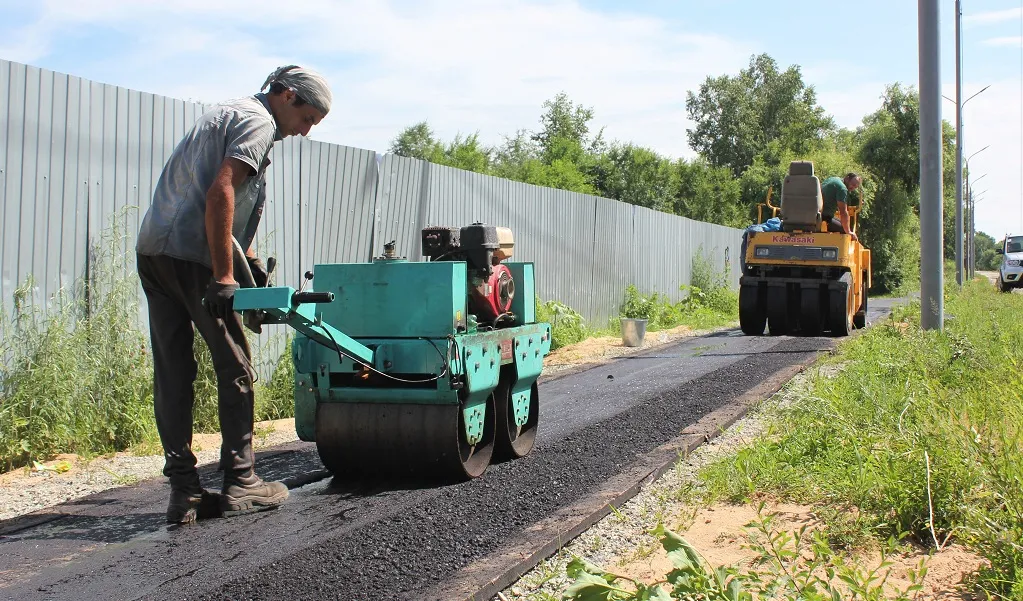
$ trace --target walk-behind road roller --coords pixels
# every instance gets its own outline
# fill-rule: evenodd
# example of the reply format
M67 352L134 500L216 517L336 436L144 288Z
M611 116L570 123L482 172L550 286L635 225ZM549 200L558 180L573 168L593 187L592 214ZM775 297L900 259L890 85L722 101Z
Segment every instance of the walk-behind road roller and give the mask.
M748 335L762 335L766 326L771 335L798 334L815 336L826 330L835 336L847 336L853 328L865 327L868 289L871 285L871 252L849 234L827 231L828 223L822 221L823 198L819 179L814 175L813 164L807 161L793 161L783 183L780 208L781 232L750 232L745 257L745 267L740 280L739 311L741 330ZM849 206L851 231L855 233L857 215L863 205L862 200L858 206Z
M523 457L532 450L538 426L538 377L551 344L551 325L536 322L534 264L509 262L514 246L510 229L477 224L459 228L433 227L421 231L424 261L410 261L398 255L393 242L384 246L384 254L365 264L318 264L305 276L310 289L286 287L244 288L236 292L234 309L263 323L283 323L297 330L291 349L295 370L295 426L300 439L315 442L324 465L335 474L421 474L460 481L481 476L492 461Z

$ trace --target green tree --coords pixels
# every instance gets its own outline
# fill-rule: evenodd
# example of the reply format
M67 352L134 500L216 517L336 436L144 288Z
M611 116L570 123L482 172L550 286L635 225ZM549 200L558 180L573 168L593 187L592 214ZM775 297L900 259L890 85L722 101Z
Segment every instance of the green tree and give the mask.
M751 223L746 207L741 203L741 188L739 180L733 177L731 172L727 167L712 167L701 158L690 162L680 160L674 165L677 176L677 188L672 200L671 212L695 220L736 227L745 227Z
M527 165L533 162L539 162L539 152L538 145L532 140L530 131L519 129L513 137L505 137L504 144L494 150L491 168L492 175L517 181L524 181Z
M799 67L794 65L783 71L779 71L776 61L766 54L751 57L749 67L735 76L708 77L696 93L687 93L686 107L689 118L695 122L695 128L687 130L691 148L700 153L714 166L727 166L737 177L753 164L755 157L763 153L773 141L782 149L798 153L808 153L834 129L834 122L818 104L814 88L804 83Z
M919 276L920 241L919 216L920 203L919 130L919 96L913 87L894 84L887 87L880 109L867 116L858 132L860 143L859 158L868 171L868 178L873 180L874 193L864 212L864 240L872 249L875 288L884 291L898 291L915 285ZM948 258L954 255L954 130L947 122L943 122L943 186L944 252Z
M461 134L457 134L451 143L444 145L437 145L433 150L428 160L434 163L480 173L488 173L490 170L492 150L479 143L478 132L463 138Z
M632 144L612 144L598 160L594 170L594 182L598 195L657 210L671 212L673 208L673 198L678 187L678 172L673 166L671 161L650 149L636 146Z
M594 114L592 109L572 102L565 93L561 92L552 99L545 101L542 106L544 111L540 118L541 130L531 133L531 140L538 145L538 156L546 165L560 159L567 159L579 164L586 153L599 154L603 148L602 130L591 139L589 133Z
M389 152L401 156L423 160L438 164L481 173L490 172L492 150L482 145L479 141L478 132L464 137L460 134L456 135L452 142L445 144L437 140L427 122L423 121L406 128L390 143Z
M978 231L975 233L974 242L977 260L975 268L979 270L994 271L998 269L1003 257L997 253L997 249L1001 248L1001 244L989 235L983 232Z
M423 160L429 160L441 145L435 138L432 130L425 120L405 128L391 143L388 152L396 155Z
M881 291L894 292L914 284L918 275L919 247L919 224L914 214L919 204L919 100L914 90L895 84L886 89L880 109L865 118L860 134L861 142L859 158L869 171L875 183L875 194L863 217L863 239L872 249L874 288Z

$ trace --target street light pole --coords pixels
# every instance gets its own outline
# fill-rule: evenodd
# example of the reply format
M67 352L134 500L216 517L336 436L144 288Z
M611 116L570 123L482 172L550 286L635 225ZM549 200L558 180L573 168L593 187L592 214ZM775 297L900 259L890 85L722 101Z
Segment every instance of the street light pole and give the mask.
M966 265L967 279L972 280L975 274L974 264L975 262L974 251L975 209L972 191L972 185L976 183L980 178L971 182L970 177L971 172L969 166L969 162L972 158L990 147L990 145L988 145L973 153L965 159L966 173L967 200L970 204L969 215L969 222L966 234ZM984 91L986 87L973 96L975 96ZM981 178L987 175L985 173Z
M963 242L964 225L963 208L963 106L971 99L987 89L988 85L965 101L962 100L962 44L961 35L962 15L961 0L955 0L955 50L956 72L956 136L956 171L955 178L956 194L955 217L955 249L956 279L957 285L961 287L963 280L963 265L964 261Z
M970 201L970 225L969 248L970 258L968 274L971 281L975 275L976 261L975 250L975 208L977 203L987 191L986 189L979 193L973 193L971 186ZM985 176L981 176L975 181L978 181Z
M920 159L921 289L921 325L924 330L942 330L944 318L942 252L942 133L940 109L941 96L940 83L940 15L938 0L918 0L918 32L920 120Z
M955 4L956 86L956 199L955 226L955 249L956 279L957 285L961 287L963 282L963 181L962 177L963 157L962 122L962 111L963 107L961 91L962 84L961 63L961 0L956 0Z

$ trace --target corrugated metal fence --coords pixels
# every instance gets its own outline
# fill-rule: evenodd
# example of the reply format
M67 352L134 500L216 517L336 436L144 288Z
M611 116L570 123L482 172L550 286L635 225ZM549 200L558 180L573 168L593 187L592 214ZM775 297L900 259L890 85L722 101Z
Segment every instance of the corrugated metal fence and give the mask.
M260 255L278 257L277 282L298 286L300 275L317 263L366 261L380 252L385 241L397 240L399 253L420 260L418 232L427 225L461 226L477 220L514 229L517 259L537 264L538 292L543 300L561 300L598 323L615 314L624 289L631 282L644 292L658 291L680 299L679 285L689 283L692 258L700 247L721 271L729 264L732 285L738 284L736 260L741 230L694 221L604 198L530 185L395 156L292 137L274 148L268 183L268 204L257 239ZM174 146L203 110L204 106L103 84L0 59L0 215L3 219L0 249L0 294L5 309L10 309L15 288L33 275L37 304L86 276L90 254L112 225L124 235L114 249L125 253L126 268L133 268L131 248L161 169Z

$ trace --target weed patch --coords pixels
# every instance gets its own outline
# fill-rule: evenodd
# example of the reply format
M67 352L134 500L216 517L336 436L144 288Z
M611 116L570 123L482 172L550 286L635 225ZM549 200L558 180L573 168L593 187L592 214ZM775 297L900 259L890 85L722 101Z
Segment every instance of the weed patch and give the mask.
M710 261L699 252L693 260L691 285L681 285L680 290L686 294L680 301L672 302L668 296L658 293L643 295L634 284L627 287L619 307L619 318L647 319L647 331L656 331L684 325L697 329L718 327L734 323L738 318L738 294L728 286L728 274L715 271ZM620 333L619 319L613 317L604 328L588 324L582 315L571 307L558 301L544 302L537 298L537 321L550 323L552 327L552 350L576 343L594 336L610 335L615 336Z
M885 586L890 565L883 557L877 566L867 568L848 563L843 557L835 554L822 536L818 532L808 533L805 527L793 532L777 529L772 515L764 513L761 505L757 519L744 526L752 541L748 546L756 555L750 568L711 565L694 546L676 533L659 525L652 532L667 555L672 568L659 581L647 582L609 572L578 557L569 562L568 575L576 581L565 591L564 599L580 601L591 599L611 601L668 601L672 599L700 599L726 601L751 601L755 599L837 599L848 598L870 600L892 599L909 600L911 594L922 588L919 582L927 572L923 564L911 573L911 583L904 590L888 591Z
M124 276L123 261L115 261L115 255L96 249L89 279L57 293L46 311L32 302L35 286L31 277L14 292L13 312L0 314L0 358L0 469L5 471L64 452L88 456L118 450L156 434L152 413L152 370L147 338L135 324L138 316L137 284ZM107 240L106 248L118 248L117 240Z

